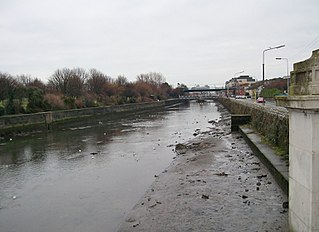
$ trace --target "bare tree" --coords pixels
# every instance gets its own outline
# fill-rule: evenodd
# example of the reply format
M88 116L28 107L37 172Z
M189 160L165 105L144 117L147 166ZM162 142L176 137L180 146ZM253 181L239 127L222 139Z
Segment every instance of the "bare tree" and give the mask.
M49 80L49 84L52 88L61 93L67 96L72 97L77 97L81 96L84 90L84 85L88 75L84 69L78 68L73 69L63 68L65 69L60 69L56 70Z
M81 81L84 84L88 78L89 76L89 75L86 71L85 69L81 68L75 68L71 70L73 75L73 76L77 76Z
M32 80L29 84L30 87L35 87L42 90L44 92L45 92L47 88L44 82L43 83L40 79L36 78Z
M112 79L106 75L101 72L96 70L97 69L91 69L89 73L89 77L87 81L88 90L91 92L92 92L99 95L102 94L103 94L104 86L112 82Z
M160 73L152 72L150 72L146 74L141 74L137 77L137 81L140 81L148 83L156 86L157 87L158 87L163 83L165 82L165 77Z
M149 74L151 77L152 83L158 87L165 82L165 77L160 73L152 72Z
M79 97L83 94L84 90L84 82L82 78L81 80L81 77L76 75L72 75L68 80L67 85L67 90L65 94L66 95L70 97L75 97L73 98Z
M0 100L4 100L10 98L12 98L13 100L14 94L14 93L18 85L18 84L12 76L6 73L0 73Z
M123 75L119 75L115 81L115 84L120 86L124 86L129 83L128 79L124 76Z
M71 70L67 68L62 68L64 69L60 69L56 70L49 80L49 85L58 92L59 92L66 95L67 93L67 88L69 79L72 77L72 72Z
M45 83L38 78L34 78L30 75L26 74L21 74L23 75L17 75L16 78L17 82L21 84L23 86L27 88L35 87L45 92L47 88L46 87Z
M141 74L137 76L137 82L142 82L149 83L150 81L149 75L147 74Z
M22 84L22 85L26 87L30 85L30 84L33 80L34 79L30 76L32 75L26 74L20 74L22 75L17 75L16 78L18 82Z
M84 69L80 68L76 68L71 70L72 74L71 78L69 79L67 87L68 87L67 95L73 97L79 97L84 93L85 89L85 83L88 77L88 74Z

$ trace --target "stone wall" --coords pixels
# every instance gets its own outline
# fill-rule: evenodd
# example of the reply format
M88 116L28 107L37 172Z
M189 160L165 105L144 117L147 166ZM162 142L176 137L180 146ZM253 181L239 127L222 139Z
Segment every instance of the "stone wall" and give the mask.
M70 110L54 111L37 113L33 114L13 115L8 115L0 117L0 136L7 133L16 132L22 132L22 131L36 128L37 129L45 128L49 129L55 123L60 123L65 121L74 120L96 116L118 113L124 112L128 112L148 110L159 108L163 108L167 106L179 103L181 101L178 99L173 99L171 100L164 101L145 103L129 104L112 106L87 108Z
M291 72L290 93L291 96L298 95L298 96L303 95L319 95L319 72L318 68L319 60L319 49L312 52L312 56L311 58L301 62L297 63L294 64L294 71Z
M256 131L262 135L272 144L282 149L286 155L288 154L289 148L289 123L288 112L286 109L275 107L266 107L262 105L255 103L237 100L229 98L222 97L217 100L222 104L233 114L247 114L251 115L251 125Z

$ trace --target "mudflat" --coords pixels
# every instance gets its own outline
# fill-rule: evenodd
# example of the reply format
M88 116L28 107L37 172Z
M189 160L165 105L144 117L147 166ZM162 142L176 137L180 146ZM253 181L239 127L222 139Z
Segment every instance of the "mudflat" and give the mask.
M118 231L145 231L149 232L178 231L202 231L288 231L288 210L287 195L282 191L266 168L252 152L239 133L230 133L230 114L223 109L221 120L212 122L212 126L208 131L202 132L193 139L183 144L176 145L176 156L170 166L156 177L154 182L128 215L126 219L121 225Z

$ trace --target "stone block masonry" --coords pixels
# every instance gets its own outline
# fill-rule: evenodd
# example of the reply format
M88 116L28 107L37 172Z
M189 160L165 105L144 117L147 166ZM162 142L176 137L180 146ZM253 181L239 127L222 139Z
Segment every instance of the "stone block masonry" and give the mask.
M250 115L236 114L232 114L231 117L231 131L238 131L240 125L242 125L250 123L251 119L251 116Z
M109 115L117 113L131 112L148 110L164 108L164 107L180 103L180 99L172 99L170 100L156 102L142 103L119 105L114 106L98 107L87 108L79 109L67 110L44 112L32 114L14 115L8 115L0 117L0 136L5 136L6 134L17 133L36 129L37 130L41 129L46 130L51 130L55 123L61 123L72 120L78 120L90 117L105 115Z
M285 154L288 154L289 148L289 123L288 112L286 108L268 105L259 104L249 101L245 101L222 97L217 100L222 104L233 114L243 114L251 116L251 126L260 134L266 138L269 142L275 146L280 148Z

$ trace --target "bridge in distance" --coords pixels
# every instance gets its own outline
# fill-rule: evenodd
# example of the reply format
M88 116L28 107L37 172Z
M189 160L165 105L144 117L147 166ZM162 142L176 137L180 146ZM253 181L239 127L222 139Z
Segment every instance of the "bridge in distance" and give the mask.
M199 92L215 92L228 90L232 90L230 87L229 89L223 88L214 88L212 89L186 89L182 92L186 93Z
M225 91L228 90L232 90L230 87L229 89L223 88L222 87L220 88L200 89L185 89L183 92L185 93L179 97L180 99L195 100L199 101L204 100L208 100L213 99L217 97L217 92Z

